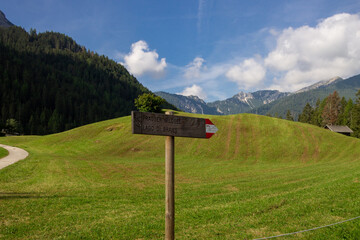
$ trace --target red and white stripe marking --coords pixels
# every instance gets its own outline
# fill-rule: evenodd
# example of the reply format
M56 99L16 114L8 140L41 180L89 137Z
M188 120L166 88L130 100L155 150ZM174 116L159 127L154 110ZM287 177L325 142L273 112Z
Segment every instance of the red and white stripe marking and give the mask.
M218 130L218 129L209 119L205 119L206 133L206 138L211 138Z

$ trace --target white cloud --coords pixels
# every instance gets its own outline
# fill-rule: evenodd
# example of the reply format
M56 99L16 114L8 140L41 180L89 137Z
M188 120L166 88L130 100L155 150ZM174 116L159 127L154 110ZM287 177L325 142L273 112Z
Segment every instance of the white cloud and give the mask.
M196 57L192 62L185 67L184 77L187 79L190 79L199 78L201 74L201 70L205 69L207 68L203 67L204 59L200 57Z
M264 80L266 73L266 69L259 63L255 60L255 59L251 58L245 60L241 63L237 65L233 66L227 71L226 76L228 79L232 81L237 83L240 89L241 88L248 89L255 86L259 84Z
M297 29L289 28L284 30L278 35L276 48L268 54L265 60L265 66L281 77L274 79L274 86L281 86L282 90L293 91L318 81L329 79L335 76L348 77L359 73L360 59L360 20L359 15L343 13L321 20L315 27L303 26Z
M180 94L186 96L197 96L202 99L203 99L203 100L207 98L206 94L201 87L195 84L190 87L185 88L183 92L179 93Z
M164 75L166 66L167 66L166 59L162 58L158 62L159 54L154 50L150 52L148 45L145 41L139 40L141 41L136 42L131 45L131 52L124 57L124 66L128 69L130 73L134 74L136 76L140 76L146 74L150 75L157 78Z

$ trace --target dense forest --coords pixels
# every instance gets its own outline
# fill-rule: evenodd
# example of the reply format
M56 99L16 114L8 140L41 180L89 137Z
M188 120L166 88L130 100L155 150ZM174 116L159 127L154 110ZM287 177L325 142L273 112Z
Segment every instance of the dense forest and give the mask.
M82 125L102 120L128 115L134 108L134 100L139 94L150 92L136 80L123 66L104 56L100 56L79 45L72 39L64 34L49 32L37 34L35 30L30 30L30 34L20 27L13 26L8 28L0 27L0 129L26 134L43 134L54 133L66 130Z

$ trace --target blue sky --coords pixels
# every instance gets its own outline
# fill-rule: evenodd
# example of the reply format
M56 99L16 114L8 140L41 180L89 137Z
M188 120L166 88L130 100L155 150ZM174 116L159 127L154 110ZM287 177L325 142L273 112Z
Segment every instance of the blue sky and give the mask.
M28 30L35 28L38 32L51 31L65 33L87 48L107 56L125 66L142 83L152 91L164 91L199 96L207 101L211 101L228 98L241 91L250 92L262 89L277 89L283 91L295 91L318 81L329 79L335 76L346 78L360 73L360 1L350 0L305 0L301 1L269 0L183 0L179 1L169 0L90 1L64 0L13 0L3 2L0 7L10 21Z

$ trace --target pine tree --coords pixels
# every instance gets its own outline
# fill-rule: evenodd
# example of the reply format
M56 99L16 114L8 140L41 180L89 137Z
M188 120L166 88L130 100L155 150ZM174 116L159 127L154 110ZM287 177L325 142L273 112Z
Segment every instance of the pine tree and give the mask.
M350 126L352 121L353 121L352 118L352 113L354 105L353 100L350 98L348 101L346 106L345 107L343 115L344 115L343 120L343 121L339 124L344 125Z
M288 111L287 109L286 120L293 121L294 121L294 119L289 109Z
M299 117L298 121L300 122L307 123L311 123L312 121L314 111L310 104L308 102L303 109L302 113L299 116Z
M358 137L360 137L360 90L359 90L356 95L357 96L356 103L353 107L352 112L352 117L351 126L350 128L354 131L353 136Z
M346 125L348 124L343 124L343 122L346 122L345 109L347 105L347 101L346 101L345 97L342 97L341 101L340 102L340 108L338 118L336 124L339 125Z

